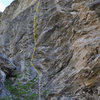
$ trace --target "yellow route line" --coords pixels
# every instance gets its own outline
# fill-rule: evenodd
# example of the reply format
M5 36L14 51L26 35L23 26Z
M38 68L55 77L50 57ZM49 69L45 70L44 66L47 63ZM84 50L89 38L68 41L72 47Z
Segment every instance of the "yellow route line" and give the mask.
M36 8L35 15L34 13L34 18L33 29L34 41L35 45L33 51L31 60L31 64L37 73L39 77L39 100L40 100L41 96L40 91L40 75L38 71L35 67L32 62L33 60L36 48L36 43L35 30L35 25L36 15L40 4L40 0L38 2L38 4Z

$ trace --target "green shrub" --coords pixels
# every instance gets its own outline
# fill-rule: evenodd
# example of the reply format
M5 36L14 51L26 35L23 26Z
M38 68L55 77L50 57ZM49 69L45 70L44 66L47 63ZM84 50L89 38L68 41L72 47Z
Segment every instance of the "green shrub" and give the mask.
M14 86L9 79L6 79L5 84L6 88L8 89L13 96L12 98L17 98L13 100L19 100L21 98L22 99L29 100L33 100L28 98L33 98L34 97L35 99L38 94L34 93L31 92L32 88L30 88L34 86L35 89L35 84L37 84L37 76L33 77L35 78L28 80L23 79L25 80L21 79L23 78L23 75L20 74L19 76L16 72L14 72L15 76L16 74L18 79L16 79ZM28 60L27 63L25 63L24 77L28 75L29 75L29 71L27 69L29 66ZM25 82L23 85L23 80Z
M0 98L0 100L11 100L11 97L7 96L6 96L2 98Z
M38 95L39 97L38 93L34 93L33 94L32 89L36 89L36 84L38 84L38 76L37 75L33 78L29 80L28 80L24 78L23 77L23 76L26 77L29 75L30 75L30 71L28 70L29 64L28 60L25 64L25 66L24 75L20 74L19 76L16 72L14 72L17 76L17 78L15 82L15 84L12 84L10 80L8 78L5 82L5 85L8 90L9 90L12 95L12 99L15 100L20 100L20 98L23 100L38 100ZM47 96L48 92L48 90L44 90L41 96L43 98L45 98ZM2 99L5 100L7 99ZM7 100L9 100L8 98Z
M49 90L44 90L42 94L42 97L45 98L46 98L46 97L49 92Z

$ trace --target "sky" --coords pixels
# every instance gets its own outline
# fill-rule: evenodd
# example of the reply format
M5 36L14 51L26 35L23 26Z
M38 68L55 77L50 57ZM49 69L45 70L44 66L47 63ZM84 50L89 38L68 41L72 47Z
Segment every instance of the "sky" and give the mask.
M9 5L10 5L10 3L14 0L0 0L0 11L3 12L5 8Z

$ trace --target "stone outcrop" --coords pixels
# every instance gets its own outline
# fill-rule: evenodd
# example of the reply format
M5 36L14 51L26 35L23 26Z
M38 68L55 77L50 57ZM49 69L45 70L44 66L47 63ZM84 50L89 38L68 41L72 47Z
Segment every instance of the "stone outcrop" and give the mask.
M1 53L0 54L0 97L8 96L11 97L11 95L7 89L6 90L4 83L6 78L7 79L12 77L16 77L14 74L15 69L17 72L18 70L17 69L20 67L16 67L6 56Z
M43 91L48 88L49 92L44 100L100 100L100 44L100 0L41 0L41 1L36 17L36 35L37 45L35 55L33 61L34 65L40 73L41 79L41 95ZM24 64L26 60L30 61L34 46L33 27L33 19L36 7L37 7L37 1L29 0L16 0L5 10L0 18L1 19L0 30L0 52L6 55L12 62L16 66L21 66L21 73L24 69ZM36 73L30 64L31 71L33 71L32 75L34 76Z

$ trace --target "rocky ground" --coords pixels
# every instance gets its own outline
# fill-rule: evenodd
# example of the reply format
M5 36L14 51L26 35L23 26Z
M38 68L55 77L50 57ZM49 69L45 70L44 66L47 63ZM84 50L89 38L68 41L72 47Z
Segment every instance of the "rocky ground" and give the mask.
M40 74L41 78L41 93L42 97L41 100L100 100L100 1L98 0L41 0L39 8L36 17L36 35L37 45L35 55L33 61L34 66L36 67ZM17 80L21 79L14 75L14 69L18 73L27 78L28 82L33 79L36 75L35 71L32 67L30 63L31 58L34 46L33 27L33 19L36 7L37 7L37 0L15 0L0 16L1 23L0 24L0 69L1 67L0 74L0 97L8 96L11 100L15 100L15 96L12 96L12 93L5 86L5 80L8 79L13 82L12 86L13 85L17 84L15 80L10 79L15 76ZM30 89L32 93L36 92L38 95L38 84L37 81L35 87ZM24 74L26 61L29 61L27 71L29 72L28 75ZM26 100L23 96L19 96L20 100ZM30 98L30 100L36 100L36 98ZM22 79L20 84L24 84ZM45 94L46 89L48 91ZM31 72L28 71L31 70ZM23 77L20 78L23 79Z

